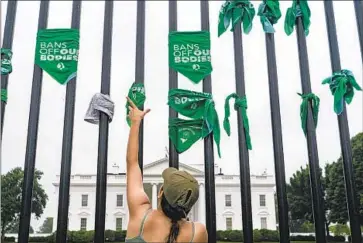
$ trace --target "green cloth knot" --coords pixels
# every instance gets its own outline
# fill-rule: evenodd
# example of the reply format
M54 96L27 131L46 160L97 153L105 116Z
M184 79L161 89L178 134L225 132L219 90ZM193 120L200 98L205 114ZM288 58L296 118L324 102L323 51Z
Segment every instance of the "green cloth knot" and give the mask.
M252 27L252 22L255 15L255 10L252 3L248 0L235 0L231 1L227 1L222 5L219 13L218 28L218 37L222 35L226 31L232 21L232 26L231 31L233 31L236 24L241 20L243 24L243 30L246 35L251 31Z
M230 109L229 102L231 98L235 98L234 108L236 111L240 108L243 125L245 132L246 144L248 149L252 151L251 137L250 139L249 128L249 124L247 114L247 100L245 96L241 98L235 93L233 93L226 97L224 109L225 109L225 115L223 123L223 126L228 136L230 136L230 124L229 120L230 114Z
M334 71L333 75L323 80L322 84L329 84L329 87L334 97L334 109L335 113L339 115L342 113L344 105L345 100L347 104L351 103L354 96L354 89L361 91L361 87L357 83L353 74L350 70L342 69L341 71L335 72Z
M306 37L309 33L310 21L311 14L310 9L308 5L307 0L300 0L297 4L297 0L293 0L293 4L292 7L288 8L286 13L284 27L285 32L289 37L293 31L296 24L296 19L299 17L303 18L302 19L303 26L305 33Z
M302 97L302 102L300 106L300 110L301 126L306 137L307 131L307 125L306 127L307 122L307 118L309 101L311 100L312 107L312 111L314 123L314 127L316 128L317 127L318 119L319 107L320 101L319 97L312 93L306 94L302 94L298 93L298 95Z
M144 84L140 83L133 83L129 90L128 95L128 96L134 103L140 110L144 104L146 99L145 92ZM129 110L129 105L127 101L125 106L126 108L126 119L129 126L131 126L131 121L128 116Z
M281 13L278 0L264 0L259 6L257 15L260 16L260 19L264 32L269 33L274 33L275 31L273 24L276 24L281 17Z
M194 119L203 119L203 129L208 129L209 133L213 132L214 140L217 146L218 152L219 157L221 157L220 144L220 127L218 115L215 106L212 96L210 93L197 92L188 90L180 89L170 89L168 95L168 105L176 111L182 115Z
M1 49L1 75L7 75L11 73L12 71L12 62L11 64L12 54L13 54L11 50L10 49L2 48Z
M8 99L7 94L7 90L5 89L1 89L1 101L4 101L6 104L7 101L7 97Z

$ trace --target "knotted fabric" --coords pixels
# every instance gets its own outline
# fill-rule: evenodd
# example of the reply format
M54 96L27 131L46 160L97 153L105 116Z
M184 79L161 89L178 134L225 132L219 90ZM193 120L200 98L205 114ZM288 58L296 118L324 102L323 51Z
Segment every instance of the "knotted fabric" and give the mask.
M243 30L246 35L251 31L252 27L252 22L255 15L255 10L252 4L249 0L234 0L230 1L226 1L221 7L219 12L218 29L218 37L222 35L226 31L232 21L232 26L231 31L233 31L236 24L241 20L243 25Z
M269 33L274 33L275 31L273 25L277 23L277 22L281 17L281 13L278 0L264 0L259 6L257 15L260 16L260 19L264 32Z
M224 106L225 111L225 115L223 123L224 130L225 130L228 136L230 136L230 129L231 131L229 119L230 115L230 107L229 102L231 98L235 98L234 108L236 111L240 108L242 121L245 132L246 144L248 149L252 151L251 137L250 139L249 129L249 125L247 113L247 100L245 96L241 98L235 93L233 93L228 96L227 97L225 101L225 108Z
M311 101L312 111L313 118L314 122L314 125L315 129L316 129L318 121L318 117L320 100L319 97L312 93L306 94L302 94L298 93L299 97L300 95L302 99L302 102L300 106L300 110L301 126L306 137L307 131L307 117L308 111L309 101Z
M335 113L339 115L342 113L344 105L344 100L348 105L352 102L354 95L354 88L357 90L362 91L361 87L357 83L353 74L350 70L342 69L344 70L342 70L338 72L334 72L333 75L323 80L322 84L328 84L332 94L334 95L334 109Z
M5 89L1 89L1 101L4 101L6 104L7 101L7 97L8 99L7 94L7 90Z
M296 24L296 19L301 16L302 20L302 22L306 37L309 33L310 21L311 14L310 9L308 5L307 0L299 0L299 2L296 1L298 0L293 0L293 4L292 7L288 8L286 13L284 27L285 32L289 37L293 31Z
M9 49L3 48L1 48L1 75L7 75L11 73L12 71L12 63L11 61L13 52Z
M178 118L169 118L169 137L174 145L178 153L182 153L190 148L193 144L199 140L204 138L212 132L206 125L203 119L187 120L182 119Z
M84 120L87 122L94 124L98 124L99 122L100 116L100 112L101 112L105 113L108 117L110 123L111 122L113 117L114 111L114 103L110 98L110 96L105 94L97 93L92 98L85 116Z
M144 84L140 83L133 83L129 90L128 95L128 96L138 108L139 109L141 109L142 108L144 104L146 99L145 92ZM131 121L129 117L128 118L129 110L129 106L130 106L127 101L126 104L126 120L129 126L131 126Z
M221 157L220 148L220 128L218 116L217 112L215 108L215 104L210 93L205 93L192 91L181 89L170 89L168 96L168 105L180 114L189 118L196 119L203 119L204 125L208 131L213 131L214 140L217 146L218 152L219 157Z

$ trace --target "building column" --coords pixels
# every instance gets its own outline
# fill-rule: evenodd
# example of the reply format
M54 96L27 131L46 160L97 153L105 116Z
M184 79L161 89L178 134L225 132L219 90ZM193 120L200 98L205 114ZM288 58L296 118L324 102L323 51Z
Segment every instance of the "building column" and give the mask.
M157 185L158 184L154 183L152 185L152 207L153 209L157 209Z
M199 185L199 198L198 217L198 221L203 224L205 224L206 217L205 202L206 204L205 199L204 185L205 184L201 183Z

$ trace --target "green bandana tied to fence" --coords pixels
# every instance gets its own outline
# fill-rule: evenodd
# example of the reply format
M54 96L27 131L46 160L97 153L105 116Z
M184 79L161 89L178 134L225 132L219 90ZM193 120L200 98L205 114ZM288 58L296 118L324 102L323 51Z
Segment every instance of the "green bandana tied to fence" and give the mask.
M184 120L179 118L169 118L169 137L173 143L178 153L182 153L187 150L196 142L201 139L205 138L211 132L206 125L203 119L188 120Z
M228 136L230 136L230 124L229 120L230 114L230 109L229 102L231 98L235 98L234 108L236 111L240 108L243 125L245 132L246 144L248 149L252 151L251 137L250 139L249 128L249 124L247 114L247 101L246 97L241 98L235 93L233 93L228 96L227 97L225 101L225 115L223 123L223 126Z
M301 126L306 137L307 131L307 118L309 101L310 99L312 103L312 112L314 124L315 129L317 127L318 119L319 107L320 101L319 97L312 93L306 94L302 94L298 93L298 95L302 97L302 102L300 106L300 110Z
M7 90L5 89L1 89L1 101L5 102L6 104L7 101L7 97L8 99L7 94Z
M212 70L210 48L210 31L195 31L179 32L175 31L169 33L169 64L171 68L180 73L189 79L196 84L198 83L208 75L211 74Z
M260 19L264 32L269 33L274 33L275 31L273 25L277 23L277 22L281 17L281 13L278 0L264 0L259 6L257 15L260 16Z
M236 24L241 20L243 25L243 30L246 35L251 31L252 27L252 22L255 15L255 10L252 4L249 0L235 0L231 1L226 1L221 7L219 12L218 29L218 37L222 35L226 31L232 21L232 26L231 31L233 31Z
M130 89L129 88L128 96L140 110L143 105L144 105L146 99L145 92L144 84L140 83L133 83ZM126 104L126 119L129 126L131 126L131 122L128 116L129 110L129 106L130 106L127 101Z
M333 75L323 80L322 84L328 84L332 94L334 95L334 109L335 113L339 115L342 113L344 105L344 101L345 101L349 104L351 103L354 96L354 88L357 90L361 91L362 89L361 88L356 81L352 72L348 70L344 69L339 72L334 72Z
M78 54L79 46L79 30L75 29L43 29L38 31L37 38L35 59L35 63L61 84L65 84L77 75Z
M308 5L307 0L299 0L299 3L297 3L297 0L293 0L293 4L292 7L288 8L286 13L284 27L285 33L289 36L293 32L297 17L301 16L302 20L302 22L306 37L309 34L310 20L311 13Z
M219 157L221 157L220 148L220 128L218 116L217 112L215 108L215 104L210 93L205 93L197 92L181 89L170 89L168 97L168 105L176 111L182 115L194 119L204 119L204 125L209 132L213 131L214 139L217 146L218 152Z
M1 49L1 75L7 75L11 73L12 71L12 62L11 64L12 54L13 54L11 50L10 49L2 48Z

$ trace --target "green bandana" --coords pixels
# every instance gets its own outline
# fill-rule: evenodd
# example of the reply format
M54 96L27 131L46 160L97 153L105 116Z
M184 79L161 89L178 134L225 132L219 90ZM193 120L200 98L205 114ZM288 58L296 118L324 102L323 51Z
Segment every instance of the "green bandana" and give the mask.
M275 31L273 24L276 24L279 19L280 19L281 15L281 13L278 0L265 0L259 5L258 14L256 15L260 16L260 21L261 21L264 32L269 33L274 33Z
M210 93L203 93L181 89L170 89L168 97L168 105L176 111L182 115L194 119L203 119L206 127L209 131L213 131L214 139L217 146L218 152L219 157L221 157L220 148L220 129L218 115L215 109L215 104Z
M196 142L201 139L205 138L211 131L207 128L206 124L203 119L188 120L184 120L179 118L169 118L169 137L173 143L178 153L182 153L187 150Z
M129 90L128 96L134 103L139 109L144 105L146 99L145 92L144 84L140 83L133 83L130 89ZM126 103L126 115L128 115L129 111L129 105L127 101ZM127 116L126 120L127 120L128 125L131 126L131 122L128 116Z
M222 35L226 31L232 21L232 26L231 31L233 31L236 24L241 20L243 24L243 30L246 35L251 31L252 27L252 22L255 15L255 11L252 4L249 0L235 0L231 1L226 1L221 7L219 12L218 29L218 37Z
M171 68L172 68L186 77L196 84L198 83L207 76L211 74L212 70L210 50L210 33L207 31L195 31L179 32L175 31L169 33L169 64Z
M354 88L357 90L361 91L362 89L361 88L356 81L352 72L344 69L339 72L334 72L332 76L327 78L323 80L322 84L329 84L329 85L331 92L334 96L334 109L335 113L339 115L342 113L343 109L343 102L346 101L348 105L349 104L351 103L354 96Z
M235 93L233 93L228 96L227 97L225 101L225 115L223 123L224 128L228 136L230 136L230 124L229 120L230 112L229 100L232 98L236 99L235 100L234 107L235 110L240 109L243 125L245 132L246 144L248 149L252 151L251 137L250 139L249 128L249 124L247 114L247 101L246 97L241 98Z
M286 13L284 27L285 33L289 36L293 32L297 17L301 16L302 18L303 27L305 31L305 35L307 36L309 34L310 20L311 13L308 5L307 0L299 0L299 3L297 3L297 0L293 0L293 3L292 7L288 8Z
M7 101L7 97L8 99L7 94L7 90L5 89L1 89L1 101L5 102L6 104Z
M12 71L12 65L11 61L12 57L12 51L9 49L1 48L1 75L6 75L11 73Z
M37 38L35 59L35 63L61 84L65 84L77 75L78 54L79 46L79 30L75 29L43 29L38 31Z
M309 101L310 99L312 103L312 111L314 123L314 127L316 128L317 127L318 119L319 107L320 101L319 97L312 93L306 94L302 94L298 93L298 95L302 97L302 102L300 106L300 110L301 126L306 137L307 131L307 126L306 128L307 121L307 117Z

